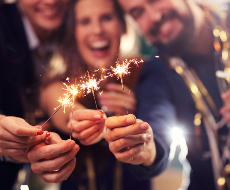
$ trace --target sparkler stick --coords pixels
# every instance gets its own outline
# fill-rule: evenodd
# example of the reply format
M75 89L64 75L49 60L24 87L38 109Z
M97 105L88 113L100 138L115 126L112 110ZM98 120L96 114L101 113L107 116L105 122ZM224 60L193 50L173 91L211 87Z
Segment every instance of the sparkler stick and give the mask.
M124 65L118 64L120 63L118 58L118 54L116 51L117 59L116 64L116 68L111 67L113 72L114 72L115 75L119 76L118 79L120 76L122 87L123 93L124 95L125 103L127 114L128 116L128 112L126 100L124 89L123 76L123 74L129 74L130 72L128 71L129 67L129 65L130 63L128 62L129 64L125 64L124 63L126 62L123 62L123 64Z
M96 106L97 111L98 109L98 108L95 96L93 85L92 84L91 88L94 99L95 104ZM88 71L87 70L89 79L90 82L90 76Z
M88 93L92 92L94 99L95 104L96 106L97 111L98 109L98 108L95 95L94 90L98 90L99 89L99 85L98 87L100 81L102 80L104 79L102 79L98 81L92 76L91 78L90 76L88 71L87 70L88 76L88 80L83 84L82 85L83 90L84 88L88 90L87 91L86 93Z
M125 101L126 108L127 114L128 116L128 110L126 100L124 89L123 79L122 74L120 75L122 87Z
M73 84L69 86L64 83L63 83L66 87L67 94L65 95L71 94L69 98L73 97L72 98L72 104L70 104L68 105L72 107L72 113L71 128L70 139L71 141L72 129L72 125L73 115L74 101L76 96L80 93L79 86L76 85L76 77L75 80L75 84ZM65 79L69 82L69 78Z
M54 113L53 111L53 114L43 123L41 127L43 127L53 116L54 115L59 111L62 106L63 105L59 105L56 109Z
M72 123L73 117L73 113L74 99L74 94L73 97L73 103L72 110L72 114L71 127L70 139L71 141L72 131ZM75 87L76 85L76 77L75 79Z
M122 89L124 94L124 98L125 97L124 86L123 80L123 76L126 75L130 74L129 67L131 63L134 63L137 67L139 63L143 63L144 62L141 58L141 60L134 59L128 60L126 59L121 65L118 58L118 54L116 52L117 57L116 66L115 68L111 67L112 70L114 75L116 75L118 76L116 77L121 79ZM125 98L125 102L127 113L128 115L128 111L126 102L126 98Z
M97 105L95 96L93 87L91 87L92 89L92 93L94 98L95 106L96 104L96 108L98 111L98 106Z

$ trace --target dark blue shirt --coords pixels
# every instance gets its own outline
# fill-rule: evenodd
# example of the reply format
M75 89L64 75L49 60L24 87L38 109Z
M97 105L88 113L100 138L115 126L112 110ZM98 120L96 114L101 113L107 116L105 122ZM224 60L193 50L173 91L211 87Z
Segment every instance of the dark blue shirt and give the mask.
M188 190L215 190L214 180L212 166L210 157L203 157L204 153L210 152L207 135L202 122L201 125L201 132L202 152L200 153L196 143L195 128L193 123L194 117L197 112L194 101L188 88L183 78L172 69L168 67L167 61L161 57L145 63L145 66L141 75L137 91L137 99L138 103L137 112L137 117L149 123L153 130L154 138L161 138L167 146L169 151L169 145L171 141L171 129L174 127L178 127L182 128L188 147L188 153L187 157L192 169L190 179L191 180ZM208 57L193 55L187 57L183 57L183 60L187 63L188 67L193 68L208 91L215 103L218 110L223 106L223 103L220 96L215 75L215 65L213 57ZM222 129L221 133L226 133L226 129ZM215 118L218 120L221 118Z

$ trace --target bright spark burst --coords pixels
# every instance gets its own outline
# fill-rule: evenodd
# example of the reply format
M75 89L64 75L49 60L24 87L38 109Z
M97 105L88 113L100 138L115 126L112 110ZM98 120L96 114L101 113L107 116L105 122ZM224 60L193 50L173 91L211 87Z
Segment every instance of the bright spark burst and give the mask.
M66 96L62 98L61 96L58 101L59 102L61 103L62 107L64 107L64 114L65 112L65 108L68 107L72 107L73 106L73 102L71 100L71 96L67 96L65 95Z
M99 80L98 82L95 78L90 78L87 82L86 80L85 87L87 89L87 93L89 93L93 90L91 89L95 90L98 90L99 88L98 84L99 86Z
M111 69L113 73L113 74L117 76L117 78L122 78L122 76L130 74L130 73L129 69L131 68L130 65L132 63L136 65L137 67L139 63L143 63L144 61L141 59L142 60L132 59L129 60L125 59L122 63L121 65L119 61L116 62L116 67L114 68L115 67L111 67Z
M68 85L65 83L62 84L67 88L62 88L67 92L64 95L64 97L60 97L58 101L59 102L61 103L62 107L64 107L64 112L65 114L65 109L66 107L70 107L74 108L74 100L77 95L80 94L81 91L79 90L79 86L74 84L70 85ZM69 79L68 76L66 80L69 82Z
M68 85L66 83L62 83L66 86L63 88L66 92L64 95L64 97L60 97L58 101L60 102L62 107L64 107L64 113L66 107L74 107L74 100L76 96L82 95L86 93L86 94L93 93L94 98L95 100L95 96L94 91L100 89L99 85L101 81L105 79L114 75L115 75L122 80L122 85L123 83L123 76L126 75L130 74L130 64L132 63L138 66L139 63L143 63L144 62L141 58L140 60L136 59L132 59L128 60L127 59L122 62L122 64L121 65L119 61L116 62L116 67L112 67L109 69L103 68L93 71L96 72L100 72L101 76L101 78L100 79L96 79L95 75L90 76L88 71L88 76L80 77L81 79L79 84L76 84ZM69 77L67 77L66 80L69 84ZM98 93L101 95L102 92Z
M89 75L89 73L88 73L88 77L86 76L85 75L83 79L85 80L81 81L81 83L80 87L83 91L84 89L87 94L88 94L92 92L93 94L94 92L94 90L98 90L100 89L99 85L101 80L102 82L103 78L102 78L99 80L96 79L94 75L92 76Z

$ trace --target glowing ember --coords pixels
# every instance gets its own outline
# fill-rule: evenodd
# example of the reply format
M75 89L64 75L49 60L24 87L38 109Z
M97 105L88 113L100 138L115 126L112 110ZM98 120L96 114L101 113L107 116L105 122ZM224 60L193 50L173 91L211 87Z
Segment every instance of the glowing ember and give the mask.
M80 87L81 89L86 91L87 94L92 93L90 92L94 93L94 90L98 90L100 88L99 85L100 81L104 79L97 80L94 75L91 78L88 71L88 77L85 76L84 79L86 80L82 81L81 82L81 83Z
M71 102L71 97L73 96L70 95L68 96L66 96L62 98L60 97L61 98L57 101L61 103L62 107L64 107L64 112L65 114L65 109L66 107L70 107L74 106L72 100Z
M127 59L124 61L123 62L121 65L119 61L116 62L116 66L115 68L111 67L113 74L117 76L118 78L122 78L122 76L130 74L129 70L130 68L130 64L132 63L136 65L137 67L139 63L143 63L144 62L141 58L141 60L133 59L127 60Z
M117 75L118 79L120 76L120 78L124 75L130 74L129 69L130 68L129 65L131 64L123 62L123 64L121 64L117 63L115 68L111 67L112 70L115 75Z

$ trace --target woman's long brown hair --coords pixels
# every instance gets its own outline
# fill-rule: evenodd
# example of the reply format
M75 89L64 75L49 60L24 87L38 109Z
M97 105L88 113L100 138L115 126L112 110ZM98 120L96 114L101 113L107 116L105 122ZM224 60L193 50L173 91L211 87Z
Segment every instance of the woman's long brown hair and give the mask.
M76 25L75 14L75 9L76 3L80 0L71 0L68 7L67 12L64 17L62 26L61 27L59 35L58 33L59 52L67 66L67 75L70 77L75 77L84 74L88 68L87 64L85 63L80 54L75 38L75 29ZM114 4L114 8L118 17L119 20L124 29L125 32L126 30L126 23L124 17L124 13L116 0L111 0Z

